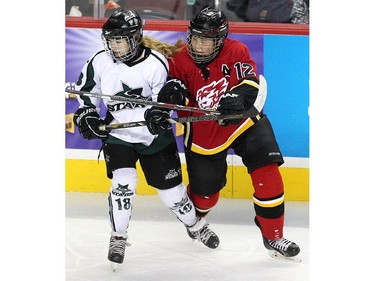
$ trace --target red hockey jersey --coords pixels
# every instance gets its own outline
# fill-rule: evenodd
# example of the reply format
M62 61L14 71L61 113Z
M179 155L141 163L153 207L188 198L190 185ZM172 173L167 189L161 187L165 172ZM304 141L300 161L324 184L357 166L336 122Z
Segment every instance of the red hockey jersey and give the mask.
M169 60L170 72L170 76L177 78L182 80L188 89L189 93L189 104L187 105L205 109L217 107L222 95L241 82L246 77L257 76L256 71L256 64L250 55L249 50L246 45L238 41L226 39L225 43L215 60L208 64L205 71L208 76L207 80L204 79L205 72L197 66L187 52L186 46ZM215 154L225 149L242 133L254 124L250 118L246 118L239 125L219 126L216 121L208 121L188 123L185 124L184 144L193 151L200 154L209 155ZM184 116L188 115L197 116L201 113L178 111L179 116Z

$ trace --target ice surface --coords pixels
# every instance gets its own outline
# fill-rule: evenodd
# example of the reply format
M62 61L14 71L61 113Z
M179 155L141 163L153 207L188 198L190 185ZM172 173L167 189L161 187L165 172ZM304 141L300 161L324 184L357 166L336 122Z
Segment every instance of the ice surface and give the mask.
M302 262L296 263L272 259L264 248L259 230L253 222L254 212L251 200L245 199L232 199L220 198L219 202L207 218L211 228L217 233L220 239L220 246L216 249L210 249L198 242L193 242L188 236L185 228L163 204L157 196L140 195L135 198L132 218L128 231L129 241L132 245L126 249L125 259L123 264L117 266L117 271L113 272L107 257L110 229L107 219L108 210L106 194L100 193L66 193L66 281L107 281L111 280L148 281L171 281L175 280L208 281L309 281L309 202L286 202L286 206L284 236L288 239L294 241L300 246Z

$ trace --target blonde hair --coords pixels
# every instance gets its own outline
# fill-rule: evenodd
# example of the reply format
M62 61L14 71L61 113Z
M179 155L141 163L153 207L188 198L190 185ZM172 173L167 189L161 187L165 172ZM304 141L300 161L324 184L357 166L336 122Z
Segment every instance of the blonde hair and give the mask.
M182 40L180 37L175 44L166 43L147 36L143 36L142 43L142 45L146 47L157 51L164 55L167 59L168 59L172 58L174 54L179 53L182 49Z

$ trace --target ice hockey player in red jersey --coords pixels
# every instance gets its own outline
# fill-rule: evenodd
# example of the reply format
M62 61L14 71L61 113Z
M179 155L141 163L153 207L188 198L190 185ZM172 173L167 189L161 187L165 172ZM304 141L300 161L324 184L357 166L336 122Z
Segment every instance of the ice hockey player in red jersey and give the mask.
M284 161L268 117L262 112L254 118L186 123L184 130L184 147L189 180L188 193L201 217L205 217L218 202L220 190L226 185L227 155L230 148L241 158L250 175L254 189L253 202L256 215L255 222L260 229L264 245L273 257L289 258L297 256L301 250L297 244L284 238L284 186L279 167ZM227 38L228 32L228 22L224 13L207 7L197 14L189 23L186 43L182 43L182 50L169 59L170 79L158 94L158 102L183 104L204 109L217 109L222 114L239 114L251 108L258 96L259 84L256 64L250 55L248 47L241 42ZM201 113L177 111L180 116L190 115L195 116ZM146 121L150 121L154 108L146 115ZM152 122L158 119L156 110ZM161 117L158 122L165 122Z

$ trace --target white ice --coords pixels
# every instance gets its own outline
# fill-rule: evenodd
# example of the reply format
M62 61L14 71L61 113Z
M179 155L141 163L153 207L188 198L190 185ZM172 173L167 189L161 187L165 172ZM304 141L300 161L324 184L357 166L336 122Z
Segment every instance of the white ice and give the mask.
M285 238L296 242L302 250L299 255L302 259L301 263L278 260L271 258L262 243L260 232L253 222L254 212L251 200L245 199L234 199L220 198L219 202L207 217L210 226L218 235L220 239L220 246L216 249L210 249L198 242L193 242L188 236L185 228L161 202L157 196L149 195L139 195L135 198L132 217L128 231L129 241L132 245L126 248L125 259L123 264L117 266L117 271L113 272L107 257L110 229L107 219L108 210L107 203L107 195L103 193L66 193L66 281L113 281L117 280L138 281L172 281L176 280L203 281L309 281L309 202L285 201L286 206L284 234Z

